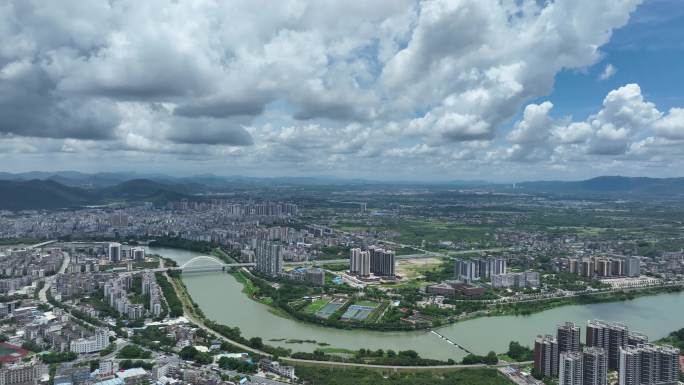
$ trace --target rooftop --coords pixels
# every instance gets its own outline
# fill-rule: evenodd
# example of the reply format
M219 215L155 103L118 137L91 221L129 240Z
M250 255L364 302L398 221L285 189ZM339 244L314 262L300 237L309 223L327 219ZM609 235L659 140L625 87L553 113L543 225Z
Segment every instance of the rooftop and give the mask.
M92 385L123 385L124 383L123 379L116 377L111 379L110 379L95 383Z
M132 368L117 373L116 375L118 379L123 380L127 378L140 376L144 376L148 374L147 371L142 368ZM118 385L116 384L102 384L105 385Z

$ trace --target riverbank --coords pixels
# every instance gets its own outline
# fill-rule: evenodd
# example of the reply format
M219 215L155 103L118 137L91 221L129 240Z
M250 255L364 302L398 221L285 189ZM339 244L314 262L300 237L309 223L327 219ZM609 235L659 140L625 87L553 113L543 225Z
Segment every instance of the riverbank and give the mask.
M308 355L304 353L292 353L291 350L265 345L260 337L255 337L248 340L240 335L240 329L219 324L206 318L197 304L193 301L182 281L177 277L173 277L165 273L164 276L174 289L175 295L182 303L185 316L190 322L227 342L236 348L244 350L259 356L276 357L281 361L293 364L312 366L325 366L343 368L361 368L381 370L441 371L490 368L508 365L508 363L492 364L456 364L452 359L447 362L437 360L420 358L416 352L411 350L405 352L401 351L396 354L382 351L369 354L369 358L380 359L388 363L377 364L373 362L351 362L343 360L333 359L329 356L325 359L317 359L316 355ZM311 358L301 358L302 355Z
M495 306L495 310L486 315L488 316L504 316L508 315L525 316L564 306L597 304L604 303L630 301L640 297L657 295L669 293L678 293L684 291L684 287L680 284L675 286L664 286L627 289L605 293L586 294L568 297L523 302L510 304L502 306Z
M361 349L392 349L396 351L411 349L419 353L421 357L445 360L451 358L458 363L468 354L431 333L419 330L388 332L372 331L360 329L349 330L333 328L274 315L269 306L251 299L241 291L245 288L231 275L217 272L197 274L183 274L182 280L192 298L207 317L220 324L238 327L245 338L260 337L268 344L310 353L318 349L335 349L355 352ZM474 318L444 325L435 331L478 355L485 355L489 351L503 352L507 350L509 341L514 340L530 347L538 334L554 333L556 325L569 321L584 325L588 319L598 319L628 323L636 330L647 335L653 340L665 337L667 331L681 329L684 316L684 293L636 296L634 300L575 305L567 304L524 316L506 315ZM169 257L182 264L195 257L198 253L172 249L152 248L149 252ZM288 341L303 341L294 345Z
M300 311L308 307L293 308L289 303L274 301L276 289L268 282L254 276L250 273L240 270L229 273L243 286L242 292L252 300L268 306L273 314L306 323L343 330L358 329L387 332L418 330L427 330L482 317L503 316L525 316L564 306L593 304L628 301L644 296L678 292L684 290L681 282L677 285L639 288L632 288L607 292L587 293L564 297L499 304L482 301L470 301L469 304L480 304L471 306L477 310L471 312L454 315L448 311L434 307L412 309L414 312L421 315L421 319L431 319L431 322L417 322L410 324L402 319L399 323L396 317L392 318L392 322L386 322L388 313L383 313L384 318L378 319L377 323L356 322L352 319L343 321L339 319L343 311L347 309L351 301L327 318L322 318L314 314ZM268 291L269 295L260 295L263 290Z

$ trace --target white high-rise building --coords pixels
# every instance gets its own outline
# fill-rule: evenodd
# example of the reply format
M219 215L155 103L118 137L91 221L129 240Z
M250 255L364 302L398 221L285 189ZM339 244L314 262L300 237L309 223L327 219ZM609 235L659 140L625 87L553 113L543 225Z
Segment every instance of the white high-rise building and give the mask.
M355 248L350 250L350 274L365 277L370 276L371 270L371 256L369 251L363 251L359 248Z
M360 248L353 248L351 249L350 250L350 267L349 271L351 275L358 274L360 270L361 255L360 257L361 252L362 252Z
M365 277L370 276L371 272L371 255L369 251L362 251L360 255L360 266L359 275Z

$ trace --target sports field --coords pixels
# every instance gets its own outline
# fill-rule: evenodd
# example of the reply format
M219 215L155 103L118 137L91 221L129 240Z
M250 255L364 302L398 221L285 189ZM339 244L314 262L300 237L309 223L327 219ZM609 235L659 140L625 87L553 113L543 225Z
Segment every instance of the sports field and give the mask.
M314 314L320 310L329 303L329 299L323 298L322 299L318 299L312 302L305 307L304 312L311 314Z
M358 321L362 321L366 319L376 308L378 304L366 301L363 301L364 304L372 304L372 306L357 304L351 305L341 317L342 320L349 320L353 319Z
M316 316L327 319L328 318L347 303L347 300L342 298L337 298L332 300L315 313Z
M28 354L28 351L18 346L13 345L6 343L0 343L0 362L8 362L20 360L20 359Z

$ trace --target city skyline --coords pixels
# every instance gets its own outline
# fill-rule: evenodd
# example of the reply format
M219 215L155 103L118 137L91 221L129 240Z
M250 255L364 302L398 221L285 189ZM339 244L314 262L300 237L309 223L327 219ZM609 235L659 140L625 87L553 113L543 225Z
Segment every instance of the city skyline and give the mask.
M0 156L3 171L74 170L86 172L136 170L161 173L273 176L306 176L406 180L482 179L501 182L550 179L575 180L601 175L676 176L684 133L684 98L680 95L683 11L671 0L516 2L389 2L332 4L283 2L260 14L258 3L172 3L161 0L142 7L128 7L125 2L39 4L10 2L0 10L9 27L0 31L0 38L8 43L0 54Z

